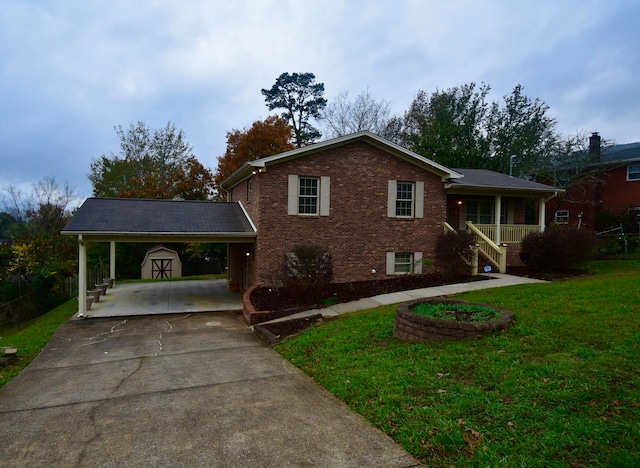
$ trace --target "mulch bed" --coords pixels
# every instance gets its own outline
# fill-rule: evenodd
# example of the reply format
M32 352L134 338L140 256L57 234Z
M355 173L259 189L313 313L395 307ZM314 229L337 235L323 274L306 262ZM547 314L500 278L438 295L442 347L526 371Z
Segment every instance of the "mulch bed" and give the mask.
M269 323L254 325L254 331L271 344L279 343L283 339L293 336L313 326L323 323L323 318L321 314L316 314L311 316Z
M378 295L407 290L441 286L447 284L487 280L485 276L459 278L453 282L438 275L422 275L418 276L404 276L391 279L347 283L331 284L320 296L325 299L332 298L332 303L344 303ZM296 296L289 290L283 287L276 289L265 287L255 288L251 295L250 299L256 310L266 310L271 311L289 309L313 305L309 298ZM274 344L299 333L312 326L322 323L322 316L318 314L314 316L256 325L253 329L268 342ZM507 273L514 275L546 280L561 280L588 274L582 270L573 270L560 274L548 274L531 271L523 267L509 267Z
M322 301L330 300L332 304L349 302L378 295L408 290L440 286L447 284L472 281L480 281L488 278L482 277L465 277L452 281L438 275L417 275L413 276L404 276L390 279L330 284L319 296ZM308 296L300 297L287 288L281 287L276 289L268 287L260 287L252 291L250 299L256 310L273 311L307 306L315 304Z

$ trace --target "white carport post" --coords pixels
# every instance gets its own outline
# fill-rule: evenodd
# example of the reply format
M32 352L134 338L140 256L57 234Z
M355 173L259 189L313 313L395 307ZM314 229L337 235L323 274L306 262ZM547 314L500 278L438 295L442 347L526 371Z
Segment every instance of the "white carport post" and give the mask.
M540 227L540 232L544 232L545 228L546 216L546 205L545 201L546 201L544 197L540 197L542 198L539 198L539 218L538 222Z
M83 318L86 314L86 309L87 303L86 298L87 294L86 289L87 279L86 256L86 246L81 234L78 237L79 247L78 270L78 316Z
M114 285L115 283L116 267L116 245L115 241L111 241L110 244L110 263L109 261L110 268L110 272L109 277L114 280Z

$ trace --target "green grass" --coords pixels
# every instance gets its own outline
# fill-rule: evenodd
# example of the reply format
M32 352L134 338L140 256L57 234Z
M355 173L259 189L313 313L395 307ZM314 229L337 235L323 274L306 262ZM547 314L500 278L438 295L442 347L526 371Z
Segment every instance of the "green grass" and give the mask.
M0 329L0 347L7 347L12 346L17 348L16 360L11 364L0 368L0 387L18 375L40 352L42 348L46 345L54 331L62 324L69 320L78 309L77 299L72 299L42 316L21 324L20 329L13 327Z
M394 305L342 316L275 347L279 352L429 466L640 466L640 261L593 262L593 275L573 280L479 291L458 295L459 299L511 309L517 320L509 331L479 340L422 344L401 342L393 336Z
M409 308L410 311L421 316L435 319L455 321L458 320L469 322L481 322L495 320L500 314L498 311L492 308L484 306L472 304L456 304L456 305L440 303L435 304L423 302L415 305Z

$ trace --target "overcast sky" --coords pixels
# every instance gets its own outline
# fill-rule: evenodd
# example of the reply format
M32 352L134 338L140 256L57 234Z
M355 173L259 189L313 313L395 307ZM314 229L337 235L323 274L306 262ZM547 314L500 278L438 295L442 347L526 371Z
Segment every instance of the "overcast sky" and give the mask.
M490 84L490 100L499 100L518 84L524 85L524 95L547 102L562 134L596 131L617 143L640 142L640 1L634 0L388 0L155 0L3 0L0 15L0 185L11 184L26 188L48 176L73 185L82 196L92 196L87 176L91 159L119 150L114 126L142 121L155 130L170 121L183 130L199 161L213 170L226 145L226 131L245 128L269 115L260 89L270 88L282 72L312 72L325 86L325 97L330 100L344 90L353 98L368 88L374 98L388 100L394 114L403 114L418 91L433 91L472 82Z

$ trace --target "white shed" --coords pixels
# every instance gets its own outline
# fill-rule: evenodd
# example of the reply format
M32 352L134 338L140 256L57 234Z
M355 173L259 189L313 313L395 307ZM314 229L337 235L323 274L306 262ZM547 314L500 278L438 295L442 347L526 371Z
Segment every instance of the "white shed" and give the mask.
M178 253L174 250L161 245L149 249L146 253L145 257L141 265L141 279L147 279L182 277L182 265Z

